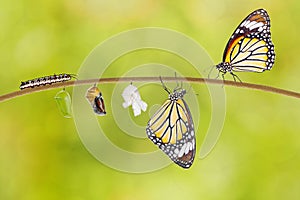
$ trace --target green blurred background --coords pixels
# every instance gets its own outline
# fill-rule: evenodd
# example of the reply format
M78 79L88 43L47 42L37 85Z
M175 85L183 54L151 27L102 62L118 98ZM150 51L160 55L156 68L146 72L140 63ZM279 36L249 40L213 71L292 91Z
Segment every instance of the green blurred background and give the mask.
M174 164L155 172L144 174L132 174L116 171L100 163L87 151L81 142L72 119L63 118L55 106L54 95L62 89L57 89L31 94L0 103L1 138L0 143L0 199L122 199L296 199L300 199L300 138L299 134L300 100L278 95L238 88L226 87L227 101L227 115L222 134L214 150L203 160L197 158L190 170L184 170ZM2 71L0 75L0 95L18 90L20 81L55 73L76 73L85 58L95 46L111 36L130 29L142 27L159 27L173 29L191 37L202 45L216 63L221 61L223 50L230 36L240 21L255 9L263 7L268 11L271 19L271 31L276 53L276 61L272 70L263 74L243 73L238 74L243 81L269 85L296 91L300 91L299 76L299 62L300 3L292 0L282 1L200 0L174 1L160 0L102 1L91 0L33 1L1 0L0 5L0 64ZM181 62L162 52L145 52L134 53L114 64L127 66L150 62L164 62L180 66ZM197 133L197 144L199 149L210 119L210 99L204 86L194 84L194 88L199 93L198 97L201 111L200 127ZM142 151L143 146L126 138L116 127L109 137L118 145L129 150ZM163 90L154 101L151 96L143 95L146 102L162 102L166 97ZM108 102L113 84L102 87ZM149 117L145 112L137 123L145 124ZM149 140L144 139L143 143L150 149L155 149ZM115 74L112 67L106 76ZM71 94L72 88L66 88Z

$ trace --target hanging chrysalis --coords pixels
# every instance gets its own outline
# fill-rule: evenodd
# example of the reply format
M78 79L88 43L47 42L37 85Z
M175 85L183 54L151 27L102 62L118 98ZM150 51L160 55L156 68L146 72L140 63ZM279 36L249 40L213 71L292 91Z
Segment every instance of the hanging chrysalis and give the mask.
M134 116L137 116L141 114L141 110L143 110L145 112L147 108L147 104L143 101L142 100L137 88L131 84L125 88L122 94L122 96L125 102L122 104L124 108L126 108L131 105L132 105L133 113L134 111Z
M71 98L68 92L64 89L62 90L56 94L56 96L54 97L57 104L59 110L62 115L66 118L70 118L72 117L71 106Z
M96 83L95 85L89 88L86 93L86 98L92 107L95 114L102 116L106 115L105 107L104 102L104 98L103 100L102 94L98 88L96 87Z

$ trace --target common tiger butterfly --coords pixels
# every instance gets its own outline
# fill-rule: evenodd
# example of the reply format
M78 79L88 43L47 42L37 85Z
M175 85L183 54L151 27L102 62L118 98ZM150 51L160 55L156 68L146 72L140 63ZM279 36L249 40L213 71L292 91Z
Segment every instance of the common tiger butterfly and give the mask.
M270 23L270 19L268 14L266 10L262 9L258 9L253 12L246 17L240 24L236 29L230 38L227 44L223 54L223 62L215 66L222 74L223 79L224 81L224 76L227 72L231 74L236 82L236 78L241 81L233 72L262 72L266 70L271 70L275 60L274 46L271 40Z
M21 82L20 87L21 90L28 88L32 88L42 86L49 84L49 85L53 83L69 81L70 80L73 78L77 79L76 78L76 75L72 74L65 74L65 73L63 74L53 75L36 78L31 80L26 80L28 81Z
M105 105L104 104L104 100L102 96L102 94L96 85L95 83L95 85L89 88L86 93L86 98L92 107L95 114L102 116L106 115Z
M169 93L169 97L155 114L150 119L146 128L146 132L149 139L156 145L175 163L180 166L184 168L190 168L193 163L195 155L196 148L194 126L191 113L187 104L183 98L186 93L186 90L181 88L175 88L172 94L169 89L162 82L164 89Z

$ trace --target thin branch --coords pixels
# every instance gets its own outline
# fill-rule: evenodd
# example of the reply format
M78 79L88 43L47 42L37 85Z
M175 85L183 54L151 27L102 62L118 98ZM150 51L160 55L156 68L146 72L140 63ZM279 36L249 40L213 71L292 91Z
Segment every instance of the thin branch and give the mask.
M0 96L0 102L15 98L24 95L29 94L40 91L49 90L55 88L61 88L71 86L91 84L98 83L105 83L128 82L160 82L159 77L118 77L114 78L91 79L71 81L64 82L32 88L30 88L6 94ZM171 82L177 81L201 83L225 85L237 87L246 88L263 91L293 97L300 99L300 93L292 91L282 89L269 86L256 84L247 83L243 83L225 80L226 81L220 80L203 78L185 77L163 77L163 80Z

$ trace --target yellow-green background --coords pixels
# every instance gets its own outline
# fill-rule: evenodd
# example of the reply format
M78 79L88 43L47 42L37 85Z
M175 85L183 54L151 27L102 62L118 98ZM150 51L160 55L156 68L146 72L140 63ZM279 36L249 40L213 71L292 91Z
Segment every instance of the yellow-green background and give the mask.
M227 101L227 115L222 134L217 145L208 157L202 160L197 157L191 169L184 170L173 164L162 170L145 174L129 174L113 170L97 161L84 147L77 134L73 120L64 118L58 112L53 97L60 89L31 94L0 103L0 199L76 199L198 199L300 199L300 135L300 100L283 96L238 88L226 87ZM263 74L239 73L239 77L244 81L274 86L292 90L300 91L299 60L300 2L290 0L259 1L229 0L200 0L177 1L160 0L102 1L91 0L33 1L1 0L0 5L0 95L18 90L20 81L40 76L63 72L76 73L84 59L95 46L109 37L122 31L140 27L152 26L173 29L191 37L204 47L216 63L221 61L223 50L230 35L243 18L255 9L263 7L270 13L272 38L275 45L276 61L272 70ZM201 120L197 138L199 149L210 119L210 100L204 86L193 85L198 89L198 98L201 105ZM129 150L143 151L143 146L126 139L118 129L110 128L112 141ZM127 67L139 59L145 62L169 59L170 55L142 52L123 60ZM148 96L143 97L148 101L162 102L166 94L162 91L155 100ZM114 85L107 85L102 88L107 93L106 100L110 101L110 90ZM154 149L150 141L145 140L148 149ZM147 120L145 113L141 119ZM66 89L71 92L71 88Z

